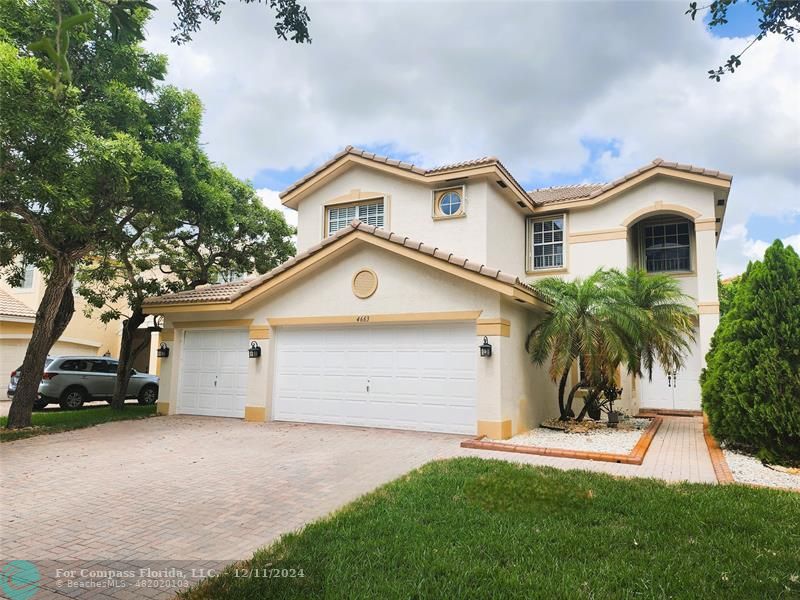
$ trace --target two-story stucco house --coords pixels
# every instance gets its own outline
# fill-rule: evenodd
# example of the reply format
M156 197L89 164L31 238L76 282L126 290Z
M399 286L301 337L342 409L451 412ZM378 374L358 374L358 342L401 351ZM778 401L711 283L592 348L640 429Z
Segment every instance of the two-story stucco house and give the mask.
M543 275L584 276L601 267L640 265L653 272L671 272L697 302L698 344L684 373L656 373L651 383L623 375L623 409L700 409L698 375L718 318L715 251L732 177L715 171L658 160L611 183L525 191L498 159L484 158L427 170L349 147L282 193L283 205L298 211L298 256L259 278L153 298L147 311L165 316L164 340L171 351L161 362L161 412L412 429L508 437L557 414L556 389L545 369L531 364L524 350L525 337L550 306L528 284Z

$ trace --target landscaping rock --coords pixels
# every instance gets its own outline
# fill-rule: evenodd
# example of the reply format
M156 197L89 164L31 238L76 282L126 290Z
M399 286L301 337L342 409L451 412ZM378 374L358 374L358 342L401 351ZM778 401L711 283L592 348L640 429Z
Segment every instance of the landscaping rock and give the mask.
M762 464L761 460L755 457L727 449L723 449L724 456L734 478L737 483L742 483L794 489L800 490L800 471L777 466L773 467Z
M486 440L499 443L571 450L629 455L650 423L651 419L633 418L621 421L618 428L609 428L606 421L562 422L556 420L548 421L541 427L515 436L506 440ZM558 430L551 428L560 426L564 429Z

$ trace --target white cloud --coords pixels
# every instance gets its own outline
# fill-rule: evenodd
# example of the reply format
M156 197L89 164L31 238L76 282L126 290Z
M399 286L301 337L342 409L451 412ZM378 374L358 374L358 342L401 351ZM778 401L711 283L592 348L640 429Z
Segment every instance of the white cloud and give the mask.
M723 278L739 274L743 271L749 261L762 259L766 251L774 240L767 241L758 239L753 239L750 235L746 226L742 224L738 224L725 229L720 239L720 244L718 250L718 267ZM800 251L800 233L790 235L782 239L783 245L791 245L796 250Z
M791 235L786 238L784 238L783 243L786 245L792 246L799 254L800 252L800 233Z
M490 154L500 157L520 180L547 178L559 173L580 173L590 156L583 139L613 139L619 141L619 154L603 153L596 166L602 178L613 179L657 156L727 171L735 175L724 227L744 226L753 214L784 217L800 212L800 110L800 51L775 35L755 45L746 55L742 67L719 83L708 80L705 72L742 47L744 39L715 38L685 15L682 3L593 2L575 3L424 2L310 2L312 45L299 45L275 39L272 12L262 4L227 3L220 24L207 24L189 45L179 46L169 43L172 13L166 2L149 27L148 47L170 55L170 82L197 91L206 107L203 137L212 159L226 163L237 176L251 178L261 169L299 168L325 159L347 144L391 144L428 165ZM720 242L720 255L732 269L744 269L746 253L734 238Z
M281 204L279 197L279 191L265 188L255 190L267 208L278 210L283 213L287 222L293 226L297 227L297 211L286 207Z

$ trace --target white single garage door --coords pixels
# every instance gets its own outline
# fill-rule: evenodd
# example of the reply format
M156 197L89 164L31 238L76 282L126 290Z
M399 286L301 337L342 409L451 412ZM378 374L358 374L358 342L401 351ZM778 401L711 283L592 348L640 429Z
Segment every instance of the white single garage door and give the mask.
M476 432L476 363L479 352L474 323L442 325L379 326L375 325L309 328L280 328L276 336L277 347L273 401L274 418L278 420L338 424L472 434Z
M248 330L192 330L184 332L181 374L179 384L177 413L209 416L244 417L244 410L247 388L248 354Z

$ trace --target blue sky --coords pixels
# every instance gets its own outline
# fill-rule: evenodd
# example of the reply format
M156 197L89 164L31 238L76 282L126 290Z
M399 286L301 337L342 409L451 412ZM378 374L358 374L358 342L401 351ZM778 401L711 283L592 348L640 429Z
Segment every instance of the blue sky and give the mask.
M717 37L738 38L749 37L757 35L759 31L758 24L760 14L753 5L743 0L740 0L728 8L727 19L728 23L710 29L711 34ZM707 24L710 19L707 13L702 21Z
M286 188L307 173L321 165L325 160L309 164L302 168L278 169L264 169L260 171L253 177L252 182L256 188L266 188L280 191ZM403 161L415 162L416 155L399 149L391 144L372 144L368 143L362 144L353 143L354 146L382 156L386 156Z
M620 140L582 139L580 143L588 153L588 159L580 168L573 172L556 172L534 177L520 178L520 183L528 189L558 185L603 181L597 164L601 157L606 154L612 157L619 157ZM322 163L311 163L302 168L278 169L263 169L254 176L252 182L256 188L267 188L275 190L283 190ZM418 162L418 154L402 150L391 144L367 144L354 144L352 145L376 154L414 163ZM464 160L479 157L465 156ZM432 167L437 165L419 165L423 167Z

